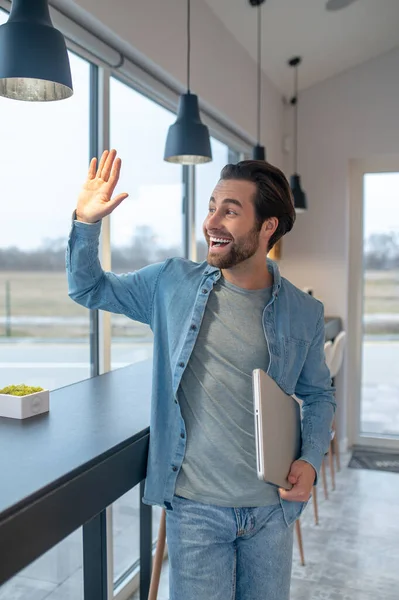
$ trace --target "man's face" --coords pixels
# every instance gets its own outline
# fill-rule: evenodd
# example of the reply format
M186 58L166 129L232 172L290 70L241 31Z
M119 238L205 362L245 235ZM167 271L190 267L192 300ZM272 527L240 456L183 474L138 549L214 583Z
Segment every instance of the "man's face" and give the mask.
M253 182L238 180L220 180L214 190L209 203L209 211L203 225L203 230L208 246L207 262L211 265L223 269L229 269L250 258L259 250L260 234L255 217L254 198L256 191L256 186ZM265 255L264 248L260 251Z

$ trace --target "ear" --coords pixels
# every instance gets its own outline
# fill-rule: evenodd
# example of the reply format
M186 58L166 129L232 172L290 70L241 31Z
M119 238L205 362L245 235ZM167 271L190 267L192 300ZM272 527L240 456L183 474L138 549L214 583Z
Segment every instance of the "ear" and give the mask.
M270 218L263 223L262 230L263 228L265 235L266 233L269 240L276 230L278 226L278 219L275 217L270 217Z

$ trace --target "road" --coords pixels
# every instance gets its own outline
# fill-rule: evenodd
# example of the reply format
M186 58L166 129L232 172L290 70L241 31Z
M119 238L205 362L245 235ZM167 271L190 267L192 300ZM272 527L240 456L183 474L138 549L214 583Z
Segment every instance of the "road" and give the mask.
M24 383L28 385L37 385L51 390L65 386L90 377L89 352L89 344L83 343L40 343L21 341L22 342L0 343L0 388L10 384ZM144 360L152 355L152 348L150 343L116 343L112 343L111 358L113 369Z

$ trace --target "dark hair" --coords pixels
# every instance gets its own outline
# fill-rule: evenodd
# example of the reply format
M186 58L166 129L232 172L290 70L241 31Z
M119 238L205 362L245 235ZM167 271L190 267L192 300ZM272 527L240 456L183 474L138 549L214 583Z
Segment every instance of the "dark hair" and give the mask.
M292 229L296 216L293 199L290 187L286 178L282 171L265 161L255 160L245 160L234 164L228 164L221 170L220 180L229 180L233 179L250 181L256 184L257 190L254 200L255 212L257 225L260 230L264 221L271 217L276 217L279 225L269 241L268 251L288 232Z

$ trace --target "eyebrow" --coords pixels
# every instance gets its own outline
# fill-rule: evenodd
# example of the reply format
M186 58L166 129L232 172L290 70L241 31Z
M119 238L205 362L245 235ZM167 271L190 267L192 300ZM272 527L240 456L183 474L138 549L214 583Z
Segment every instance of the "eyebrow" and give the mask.
M227 204L233 204L241 208L243 208L242 204L236 199L230 198L226 198L222 201L222 205ZM210 199L210 203L216 203L215 200L216 199L212 196Z

